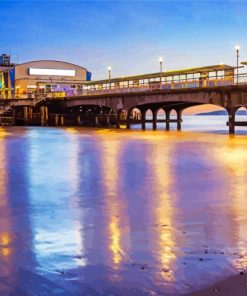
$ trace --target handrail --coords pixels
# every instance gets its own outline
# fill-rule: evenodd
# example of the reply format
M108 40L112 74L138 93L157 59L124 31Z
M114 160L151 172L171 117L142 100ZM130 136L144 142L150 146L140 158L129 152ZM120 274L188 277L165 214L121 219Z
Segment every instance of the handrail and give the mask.
M222 86L247 84L247 74L238 74L238 83L237 80L237 75L229 77L221 76L216 77L216 76L203 79L199 78L195 79L191 79L178 81L156 81L151 82L148 84L142 84L137 86L121 87L115 87L104 89L91 89L76 91L72 94L67 94L67 97L81 96L98 95L120 93L125 93L157 90L159 89L162 90L177 89L196 88L215 87Z
M59 99L70 98L78 96L105 95L109 94L124 93L129 93L144 92L156 90L172 90L195 88L216 87L220 86L241 85L247 85L247 73L240 73L242 74L229 76L224 75L218 76L202 77L183 79L176 79L168 81L151 81L148 83L140 83L135 85L123 86L112 86L109 88L95 89L71 90L68 92L63 91L59 92L53 92L38 94L39 93L16 94L14 95L16 99L31 99L33 103L33 106L35 106L40 102L47 98L50 99ZM0 114L4 111L0 108ZM11 107L11 104L9 107L3 106L7 108Z
M0 115L2 115L11 110L13 106L18 106L21 99L19 100L13 100L9 103L1 108L0 109ZM39 103L46 99L46 97L42 97L38 98L34 99L36 100L30 101L28 104L27 102L27 106L31 106L34 107Z

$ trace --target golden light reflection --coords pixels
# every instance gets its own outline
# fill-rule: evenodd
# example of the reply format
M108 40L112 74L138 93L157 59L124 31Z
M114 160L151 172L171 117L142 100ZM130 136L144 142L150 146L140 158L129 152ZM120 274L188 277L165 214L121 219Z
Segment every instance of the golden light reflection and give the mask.
M3 233L2 235L1 233L0 240L0 244L4 246L8 245L10 242L10 235L7 233Z
M4 247L3 249L2 247L1 253L4 257L8 257L10 254L11 253L10 248Z
M102 156L102 172L103 182L105 189L105 195L107 199L107 210L109 218L108 228L109 236L109 248L112 254L112 262L115 269L118 269L120 263L122 262L125 255L124 249L122 245L123 240L122 233L123 230L121 226L122 223L126 222L126 218L123 209L123 200L119 200L118 190L119 184L121 180L119 168L119 162L121 143L116 140L109 140L105 138L102 138L101 146L102 150L101 152Z
M0 253L2 256L7 257L10 255L11 251L9 247L11 240L11 236L9 232L7 231L9 231L11 227L10 216L8 205L8 194L7 189L8 183L7 164L6 162L7 156L6 154L7 152L5 144L5 138L8 133L4 130L5 129L0 128L0 164L1 168L0 181L0 207L5 208L4 213L6 217L2 223L1 226L4 230L4 232L0 233L0 247L1 245Z
M68 127L65 129L67 133L74 134L78 134L79 132L76 128L70 127Z
M229 193L231 200L230 209L231 207L232 217L231 225L235 233L230 235L236 238L234 242L237 247L238 259L234 258L233 264L235 265L238 270L243 270L247 269L247 255L246 250L245 243L247 239L246 227L246 223L247 201L246 203L247 191L246 181L247 179L247 157L246 148L247 142L245 139L235 138L230 138L227 143L227 144L222 147L218 147L215 154L216 158L223 166L222 170L228 175L227 178L230 181L228 185Z
M0 182L0 207L7 206L7 188L8 176L6 170L6 150L5 143L4 139L7 134L5 131L0 128L0 163L1 167Z
M1 234L0 235L0 244L1 248L0 250L1 250L0 254L5 257L9 256L11 252L10 248L9 246L11 242L11 238L9 233L3 233Z
M121 237L120 227L119 226L119 222L117 218L113 216L111 218L111 222L109 226L111 241L110 248L113 254L113 262L117 265L121 262L122 258L124 255L124 253L121 247L120 241Z
M175 212L173 202L176 197L175 194L172 194L174 183L174 176L170 162L171 152L173 149L172 143L166 143L166 145L162 144L154 145L150 157L150 166L153 166L153 178L154 184L152 185L155 191L154 212L154 216L153 218L157 226L156 229L154 242L156 242L155 249L155 254L160 265L158 266L159 274L167 281L173 281L174 277L172 265L176 257L174 250L175 244L175 236L172 227L175 224L174 217Z

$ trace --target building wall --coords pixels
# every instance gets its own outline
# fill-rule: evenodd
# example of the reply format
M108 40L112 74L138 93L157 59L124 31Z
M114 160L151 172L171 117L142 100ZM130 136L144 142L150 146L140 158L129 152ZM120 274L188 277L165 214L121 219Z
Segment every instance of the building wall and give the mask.
M29 62L15 66L15 84L16 92L20 98L22 94L33 92L41 92L41 90L45 90L42 92L67 92L71 92L82 84L86 81L90 79L91 73L84 68L70 63L57 61L45 60L35 61ZM41 69L69 70L75 70L75 76L49 75L32 75L28 72L30 68Z

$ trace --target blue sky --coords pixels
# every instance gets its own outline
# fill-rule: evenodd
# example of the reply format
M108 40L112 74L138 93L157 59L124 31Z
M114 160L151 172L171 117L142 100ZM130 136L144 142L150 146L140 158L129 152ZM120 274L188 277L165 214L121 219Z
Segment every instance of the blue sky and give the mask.
M13 60L23 62L31 60L46 59L63 60L84 66L93 73L93 79L99 79L107 76L107 66L111 64L113 76L129 75L143 73L155 72L159 70L158 57L163 56L165 60L164 69L173 69L222 63L235 64L234 44L239 43L241 47L241 60L247 60L247 40L246 36L247 24L247 1L113 1L7 1L2 0L0 10L1 35L0 52L11 53Z

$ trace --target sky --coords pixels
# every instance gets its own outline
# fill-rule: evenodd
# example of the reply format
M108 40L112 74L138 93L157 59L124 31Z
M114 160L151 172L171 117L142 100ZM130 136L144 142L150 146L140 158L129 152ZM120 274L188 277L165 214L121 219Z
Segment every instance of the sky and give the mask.
M102 79L108 76L107 67L112 66L112 77L157 72L159 71L159 64L158 60L161 55L164 59L164 70L170 70L224 63L232 65L236 65L236 55L234 47L238 42L241 46L240 56L242 61L247 59L247 40L246 36L247 22L247 1L135 1L13 1L1 0L0 11L1 36L0 43L0 53L10 53L14 62L22 62L46 59L65 61L80 65L88 69L93 74L92 79Z

